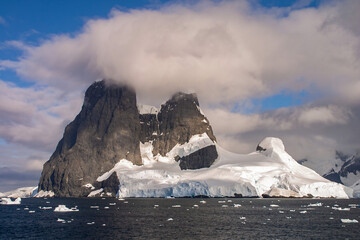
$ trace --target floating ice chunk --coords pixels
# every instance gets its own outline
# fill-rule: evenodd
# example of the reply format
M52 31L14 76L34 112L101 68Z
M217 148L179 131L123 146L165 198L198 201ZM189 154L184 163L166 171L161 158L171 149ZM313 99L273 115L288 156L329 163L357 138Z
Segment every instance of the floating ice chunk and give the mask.
M350 211L350 208L346 208L336 207L332 207L332 209L340 211Z
M329 219L333 220L334 218L333 217L329 217Z
M102 224L102 226L106 226L106 224Z
M234 207L237 208L241 207L241 204L234 204Z
M288 216L285 218L290 219L291 219L291 216Z
M91 225L95 224L95 222L94 222L90 222L86 224Z
M90 206L90 208L94 209L98 209L100 207L98 206Z
M233 201L231 200L227 200L228 203L231 203Z
M125 201L125 199L124 198L120 198L117 200L121 201Z
M349 219L341 219L341 222L346 223L358 223L358 220L354 219L353 220Z
M283 214L285 212L283 211L279 211L279 213Z
M227 201L218 201L218 203L225 203Z
M28 212L30 213L34 213L36 212L32 210L30 211Z
M270 207L279 207L279 205L273 204L271 204Z
M167 221L173 221L173 218L168 218Z
M182 206L180 205L172 205L173 208L180 208Z
M109 207L107 206L105 206L104 209L109 209Z
M48 210L53 208L51 207L40 207L40 209L44 210Z
M206 204L206 201L202 200L201 199L200 203L205 204Z
M242 216L238 218L240 218L240 220L246 220L246 217Z
M154 205L154 208L158 208L160 206L158 205Z
M309 206L307 207L314 207L321 206L324 204L320 202L317 203L307 205Z
M20 205L21 203L21 198L17 197L19 198L17 198L13 201L12 202L11 198L1 198L1 202L0 204L5 205Z
M229 206L227 205L222 205L223 208L227 208Z
M55 212L69 212L78 211L80 210L75 207L76 208L68 208L64 205L57 205L59 206L55 208L54 211Z
M57 221L58 222L65 222L65 220L63 219L58 218Z
M109 205L114 206L112 205L116 205L116 203L109 203Z
M307 212L305 209L304 211L300 211L301 215L302 214L308 213Z
M29 210L29 208L24 208L24 210Z
M199 206L200 205L195 205L197 204L193 205L193 207L198 208Z

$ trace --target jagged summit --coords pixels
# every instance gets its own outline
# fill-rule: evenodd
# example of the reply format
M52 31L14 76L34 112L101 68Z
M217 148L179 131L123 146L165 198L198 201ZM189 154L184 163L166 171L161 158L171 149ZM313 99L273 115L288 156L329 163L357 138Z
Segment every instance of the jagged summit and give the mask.
M39 184L39 190L45 192L54 192L56 196L74 197L87 196L93 187L107 189L109 194L116 194L119 184L117 176L115 175L102 182L97 181L98 177L112 168L119 160L124 159L136 165L142 165L143 161L141 155L140 144L148 143L152 145L152 155L166 156L177 144L183 144L189 141L193 135L206 133L214 144L215 138L208 120L200 112L198 99L195 94L177 93L158 110L154 107L143 105L137 105L135 92L131 87L112 84L102 80L92 84L85 93L84 101L81 111L76 117L65 129L64 134L52 156L44 165ZM209 167L217 157L215 146L207 146L206 148L191 152L191 156L183 156L178 159L180 169Z
M86 183L93 183L99 175L111 168L121 159L126 159L137 165L142 165L139 143L140 122L138 110L136 104L136 96L134 91L130 88L126 86L106 85L104 81L99 81L91 85L87 90L85 94L84 103L80 112L76 117L65 129L63 137L60 141L55 151L48 161L44 165L43 171L40 180L39 189L45 191L51 191L55 192L56 196L83 196L88 194L90 190L82 186Z

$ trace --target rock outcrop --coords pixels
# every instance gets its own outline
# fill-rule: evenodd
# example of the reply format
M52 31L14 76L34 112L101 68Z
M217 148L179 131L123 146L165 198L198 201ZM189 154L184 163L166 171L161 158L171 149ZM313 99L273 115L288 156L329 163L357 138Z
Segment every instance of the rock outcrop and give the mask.
M142 165L140 143L151 142L153 156L166 156L175 146L185 144L195 135L206 133L212 145L207 145L188 154L175 157L181 169L196 169L206 167L210 167L218 156L215 144L215 138L208 120L200 110L198 100L195 94L177 93L161 107L160 111L153 107L147 106L137 106L135 91L125 86L106 85L104 80L91 85L86 92L83 106L81 111L76 117L65 129L64 134L52 156L44 165L39 184L39 192L41 196L51 193L58 197L80 197L87 196L95 189L102 189L101 194L108 196L115 196L120 183L115 173L102 182L98 182L97 178L110 170L122 159L126 159L136 165Z
M141 129L139 115L136 103L136 96L133 90L124 86L106 86L104 81L97 82L90 86L86 92L83 106L81 111L76 117L65 129L64 134L50 160L44 164L43 170L39 184L39 191L53 191L57 197L77 197L86 196L90 193L91 189L82 186L88 183L95 184L97 177L110 169L121 159L126 159L138 165L142 164L139 145L139 138Z
M179 92L175 94L172 98L162 105L160 111L148 111L140 115L142 130L141 141L143 143L151 141L153 148L153 154L154 156L158 154L164 156L174 148L178 144L183 144L189 141L192 136L200 134L206 133L213 142L217 141L208 120L200 110L198 99L196 94L187 94ZM213 145L197 151L188 156L184 156L176 160L180 160L180 168L184 170L187 169L197 169L211 166L218 156L215 145Z

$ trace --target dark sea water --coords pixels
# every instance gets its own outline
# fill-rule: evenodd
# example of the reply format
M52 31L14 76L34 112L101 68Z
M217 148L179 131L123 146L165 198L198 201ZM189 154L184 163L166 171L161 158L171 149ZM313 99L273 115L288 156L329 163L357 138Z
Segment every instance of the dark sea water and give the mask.
M360 204L360 199L341 200L329 199L221 199L128 199L121 201L117 199L101 198L68 199L60 198L38 199L23 199L21 205L0 205L0 239L7 239L360 239L360 223L343 223L340 219L355 219L360 222L360 210L358 206L350 209L351 204ZM68 207L78 206L79 212L54 212L54 208L60 204L64 204ZM309 203L323 202L323 206L315 207L308 207ZM350 208L348 212L332 209L333 207ZM49 210L43 210L38 207L54 207ZM241 207L235 208L233 204L241 204ZM65 222L57 222L58 218L65 220ZM271 203L280 207L270 207ZM99 208L91 208L91 206L99 206ZM178 204L182 207L172 207ZM205 204L199 201L206 200Z

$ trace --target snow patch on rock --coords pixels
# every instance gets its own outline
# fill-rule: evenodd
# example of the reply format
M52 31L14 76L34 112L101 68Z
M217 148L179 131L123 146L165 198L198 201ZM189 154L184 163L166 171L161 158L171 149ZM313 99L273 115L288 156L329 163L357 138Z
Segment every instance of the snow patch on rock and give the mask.
M47 197L54 197L54 195L55 195L53 191L44 191L42 190L38 192L34 197L40 198Z

